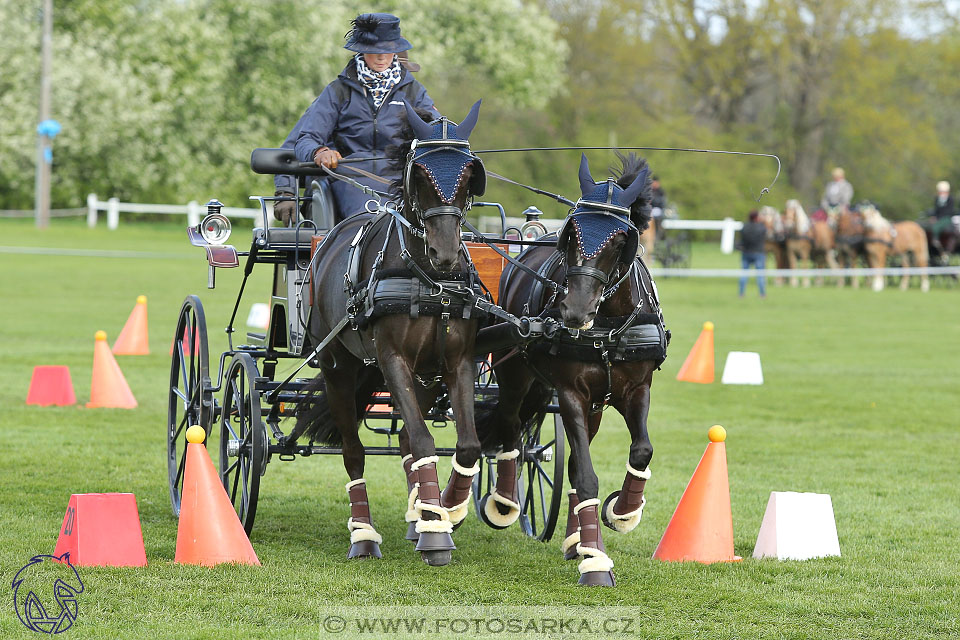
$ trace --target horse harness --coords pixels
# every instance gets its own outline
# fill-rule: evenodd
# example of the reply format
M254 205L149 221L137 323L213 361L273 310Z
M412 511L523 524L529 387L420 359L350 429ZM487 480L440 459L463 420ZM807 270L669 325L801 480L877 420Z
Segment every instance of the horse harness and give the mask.
M621 262L620 276L610 276L595 268L580 266L568 267L564 273L560 272L566 257L559 249L567 244L559 240L571 224L568 219L558 237L558 250L551 254L536 271L538 275L523 306L524 316L529 315L534 310L546 310L539 315L547 319L559 320L559 309L553 308L557 295L557 289L553 287L548 295L542 280L562 282L569 276L578 274L596 278L605 286L615 280L601 295L601 303L612 296L626 279L631 286L636 281L638 302L630 314L618 317L596 315L593 328L586 330L561 330L517 347L517 351L538 379L548 386L553 386L548 377L533 364L531 356L543 354L584 362L602 363L605 369L607 385L603 400L592 404L591 413L599 413L607 404L612 394L612 368L615 363L654 360L658 369L666 358L666 350L670 340L670 332L664 328L664 321L655 287L648 289L641 272L641 268L652 284L652 277L644 262L638 256L626 265ZM644 304L650 310L644 313Z

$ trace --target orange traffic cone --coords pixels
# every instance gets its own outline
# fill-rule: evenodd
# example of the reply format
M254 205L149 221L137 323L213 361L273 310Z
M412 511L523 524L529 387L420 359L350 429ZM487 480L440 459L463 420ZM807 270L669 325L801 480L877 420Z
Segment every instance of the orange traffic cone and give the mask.
M137 402L107 344L107 334L103 331L97 331L95 337L94 356L90 400L85 406L89 408L119 408L132 409L138 407Z
M187 450L175 558L176 563L212 566L222 563L232 563L260 565L259 561L207 453L206 448L202 445L205 435L202 427L195 425L187 430Z
M676 380L707 384L714 382L714 324L708 321L704 323L701 333L680 369L677 375Z
M726 431L721 426L715 425L707 432L710 441L704 454L684 492L653 557L665 561L695 561L705 563L740 561L740 556L734 556L733 531L725 448Z
M113 346L112 352L116 355L149 355L147 309L147 297L142 295L137 298L136 305Z

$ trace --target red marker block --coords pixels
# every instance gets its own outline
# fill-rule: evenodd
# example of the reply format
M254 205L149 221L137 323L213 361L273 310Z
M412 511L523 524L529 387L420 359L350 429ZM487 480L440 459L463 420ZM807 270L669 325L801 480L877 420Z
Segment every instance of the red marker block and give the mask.
M50 405L63 406L76 404L76 398L69 371L68 366L38 366L34 368L26 401L26 405L35 405L46 406Z
M73 494L70 499L53 556L59 556L68 551L71 563L77 566L147 566L140 522L134 493L93 493L88 494Z

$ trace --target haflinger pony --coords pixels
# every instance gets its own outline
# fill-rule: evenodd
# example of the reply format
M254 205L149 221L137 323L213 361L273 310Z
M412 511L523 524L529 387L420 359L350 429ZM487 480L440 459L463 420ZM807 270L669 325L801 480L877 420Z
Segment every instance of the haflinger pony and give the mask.
M363 477L365 452L357 424L371 401L371 395L384 381L405 425L398 439L411 491L408 514L413 513L416 547L428 565L448 564L454 545L450 534L457 521L466 515L473 476L479 472L480 443L474 429L474 346L478 323L468 295L476 290L476 273L461 242L461 224L473 196L483 195L485 180L483 164L470 150L468 139L478 119L479 100L460 125L443 118L427 124L407 105L408 122L416 138L397 153L404 164L399 212L388 208L375 214L351 217L337 225L318 248L313 286L316 294L309 327L318 344L330 339L319 354L320 374L311 385L311 392L300 404L290 442L304 435L318 442L342 446L344 465L351 481L346 486L351 504L349 557L380 557L381 536L373 526ZM437 399L444 381L456 420L457 444L449 486L440 495L435 444L422 416Z
M774 263L778 269L786 268L786 255L784 229L780 213L773 206L762 206L758 212L758 220L763 223L767 230L765 245L764 249L766 253L772 253L774 257ZM783 285L783 276L777 276L774 280L777 285Z
M865 238L866 231L863 221L863 217L859 210L843 208L837 212L836 219L835 243L838 266L845 268L857 268L862 261L867 262L867 254ZM853 275L851 279L852 288L859 288L860 282L860 276ZM838 287L842 288L845 284L845 277L841 276L838 280Z
M815 266L820 269L829 268L833 269L838 267L836 256L835 235L833 226L826 220L814 220L811 226L811 259ZM816 281L817 286L821 286L825 283L823 276L817 276Z
M813 241L812 226L800 202L794 198L786 202L783 214L781 218L783 232L785 239L785 249L788 268L792 270L797 269L801 260L809 262L812 268L813 262L812 257ZM790 276L790 284L793 288L799 285L797 276ZM803 277L803 287L809 287L811 282L809 277Z
M868 204L860 208L865 228L865 242L870 266L879 268L887 265L887 257L899 257L901 265L905 267L911 266L911 260L917 267L925 267L929 265L929 258L926 234L922 227L914 221L904 221L893 223L884 218L874 205ZM884 286L883 276L875 275L873 282L873 289L880 292ZM925 292L929 291L929 276L924 272L921 276L921 290ZM900 290L906 290L909 286L910 276L905 274L900 279Z
M571 453L568 465L572 485L563 551L566 559L584 558L579 564L580 584L613 586L612 561L605 552L598 523L624 533L638 526L645 502L644 487L651 474L649 466L653 451L646 429L653 373L664 360L669 335L664 329L656 287L643 261L637 257L638 237L650 221L650 171L644 158L619 156L623 165L618 177L594 183L585 155L581 160L579 178L582 195L557 236L556 247L530 247L517 258L530 271L508 264L499 283L500 305L513 314L559 318L564 326L551 337L493 355L500 396L494 409L478 413L477 424L486 450L498 450L496 488L480 501L485 521L501 529L515 521L520 511L517 484L517 468L522 426L545 410L555 388ZM588 446L598 431L606 404L614 406L624 418L632 440L622 489L609 495L601 507L598 478L593 468ZM552 288L549 284L566 282L565 288Z

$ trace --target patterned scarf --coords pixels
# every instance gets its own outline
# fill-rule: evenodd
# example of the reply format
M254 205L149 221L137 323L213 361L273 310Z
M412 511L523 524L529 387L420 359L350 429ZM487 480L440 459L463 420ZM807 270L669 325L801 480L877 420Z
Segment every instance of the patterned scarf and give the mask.
M395 55L391 66L383 72L375 72L367 66L363 58L363 54L358 53L355 57L357 71L359 80L371 95L375 108L379 109L381 105L394 86L400 82L402 75L398 57Z

